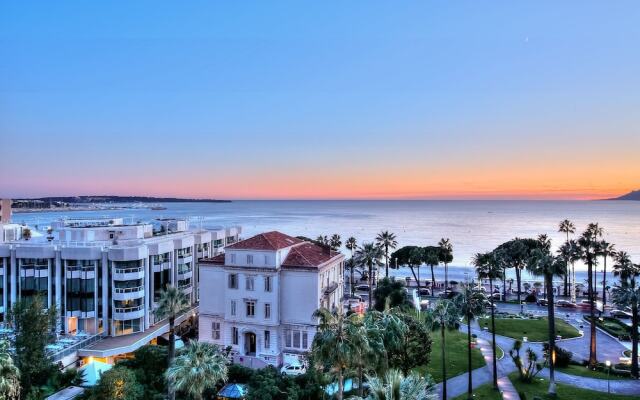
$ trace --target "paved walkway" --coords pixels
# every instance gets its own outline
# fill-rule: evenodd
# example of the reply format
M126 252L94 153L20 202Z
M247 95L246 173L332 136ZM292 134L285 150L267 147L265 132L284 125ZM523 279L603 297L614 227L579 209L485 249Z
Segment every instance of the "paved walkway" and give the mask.
M513 385L508 378L508 375L516 370L514 363L508 354L515 340L504 336L496 335L496 343L503 349L505 356L498 363L498 384L505 400L518 400L519 396ZM473 389L492 382L492 354L490 343L492 336L490 332L482 331L475 321L472 326L472 333L476 334L487 365L473 371ZM609 390L607 380L577 376L556 371L556 382L605 393ZM611 393L627 395L640 395L640 380L619 380L611 379L609 383ZM467 392L467 374L465 373L447 380L448 398L454 398ZM542 343L524 343L521 353L531 347L542 359ZM544 369L538 376L548 378L548 369ZM581 342L578 340L567 340L562 344L573 342ZM438 384L438 389L441 393L442 384ZM466 331L466 326L461 326L461 330Z

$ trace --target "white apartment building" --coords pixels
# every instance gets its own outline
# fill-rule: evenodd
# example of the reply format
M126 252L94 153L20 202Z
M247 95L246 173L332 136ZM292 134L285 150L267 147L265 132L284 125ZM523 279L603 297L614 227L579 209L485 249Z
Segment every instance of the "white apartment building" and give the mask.
M133 351L168 331L167 321L158 321L153 312L161 291L169 285L176 286L189 296L194 307L178 319L178 323L196 313L199 296L197 289L199 259L212 257L221 252L225 245L238 242L240 227L215 230L189 230L186 220L162 219L147 223L126 224L122 218L108 218L86 219L78 218L61 220L53 223L49 232L30 239L18 238L0 243L0 321L16 301L40 295L49 307L55 303L60 313L60 333L73 343L74 337L93 338L91 342L75 344L76 357L97 357L105 359ZM65 346L61 346L62 356L70 355Z
M344 256L339 252L277 232L266 232L226 247L225 252L212 258L202 260L200 264L200 289L199 340L232 347L235 361L254 367L260 367L270 364L276 366L292 358L298 357L310 350L318 322L312 315L319 308L337 309L341 304L343 293L343 278Z

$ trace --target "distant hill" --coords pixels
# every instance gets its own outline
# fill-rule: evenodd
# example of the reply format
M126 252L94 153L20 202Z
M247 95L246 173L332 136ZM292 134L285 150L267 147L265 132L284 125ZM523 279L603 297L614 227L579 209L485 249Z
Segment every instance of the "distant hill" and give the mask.
M79 203L137 203L164 203L187 202L232 202L229 200L205 199L175 198L171 197L158 197L136 196L120 196L102 195L100 196L73 196L51 197L45 197L28 200L38 200L47 203L59 202L72 204Z
M629 193L616 198L608 199L611 200L625 200L640 201L640 190L636 190Z

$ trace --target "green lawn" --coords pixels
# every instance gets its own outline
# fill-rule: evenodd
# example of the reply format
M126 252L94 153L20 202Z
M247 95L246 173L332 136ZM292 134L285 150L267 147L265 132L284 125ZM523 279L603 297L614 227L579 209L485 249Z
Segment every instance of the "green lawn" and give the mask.
M502 396L501 396L500 392L493 389L492 384L485 384L473 390L474 399L487 400L502 400ZM455 400L467 400L467 395L465 391L465 394L459 396L453 399Z
M610 334L616 337L621 338L624 340L630 340L631 328L622 322L615 318L607 317L602 317L602 321L598 318L596 318L596 325ZM585 316L586 321L590 321L590 316Z
M571 364L567 367L561 368L557 368L557 370L568 374L587 377L591 378L602 379L607 379L607 372L599 370L591 370L585 367L580 365ZM609 378L612 380L627 379L631 378L626 376L621 376L611 373Z
M467 371L467 336L461 332L457 331L446 331L446 354L447 376L449 378L459 375ZM441 343L441 338L439 330L432 332L432 342L431 360L428 366L416 368L421 373L427 372L434 378L437 383L443 381L442 370ZM480 368L486 364L479 349L475 347L472 351L472 369Z
M497 334L521 340L523 336L528 337L528 341L539 342L548 340L548 322L546 317L541 319L495 318L496 334ZM560 335L564 338L570 338L579 336L578 330L561 319L556 318L556 334ZM486 327L491 330L491 319L480 319L479 323L482 328Z
M604 399L611 400L626 400L637 399L637 396L631 396L608 394L601 392L583 389L573 386L557 383L557 396L555 399L568 400L600 400ZM535 378L534 382L529 384L521 382L518 378L518 372L508 375L519 393L524 393L527 399L534 399L534 397L538 397L544 400L550 399L554 399L547 394L548 386L548 381L540 378Z

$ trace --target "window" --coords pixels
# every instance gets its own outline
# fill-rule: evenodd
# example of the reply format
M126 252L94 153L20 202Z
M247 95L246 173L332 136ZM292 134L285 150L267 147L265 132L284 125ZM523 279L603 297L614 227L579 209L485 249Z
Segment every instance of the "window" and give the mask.
M231 302L231 307L230 312L231 316L235 316L236 314L236 302L237 301L233 300Z
M252 276L247 276L245 281L246 283L246 290L251 291L255 290L254 289L254 277Z
M268 257L266 254L264 257L264 264L267 265L268 265L269 261L268 263Z
M236 255L234 254L230 254L230 262L231 264L235 264L236 260Z
M265 319L270 319L271 317L271 307L270 303L265 303L264 314Z
M247 317L254 317L255 315L255 301L247 301L246 304L246 313Z
M246 261L247 265L252 265L253 263L253 255L247 255L246 257Z
M220 338L220 323L218 322L212 322L212 339L215 340L219 340Z
M308 333L305 331L293 329L285 329L284 331L285 347L289 348L304 349L308 349L309 344L308 339Z
M265 292L271 292L272 290L271 277L269 276L265 276L264 279L264 288Z
M265 331L264 334L264 347L265 349L269 349L270 347L270 331Z
M238 345L239 343L239 332L237 328L236 327L232 327L232 342L234 345Z
M238 287L238 283L237 274L229 274L228 277L228 287L231 289L237 289Z

